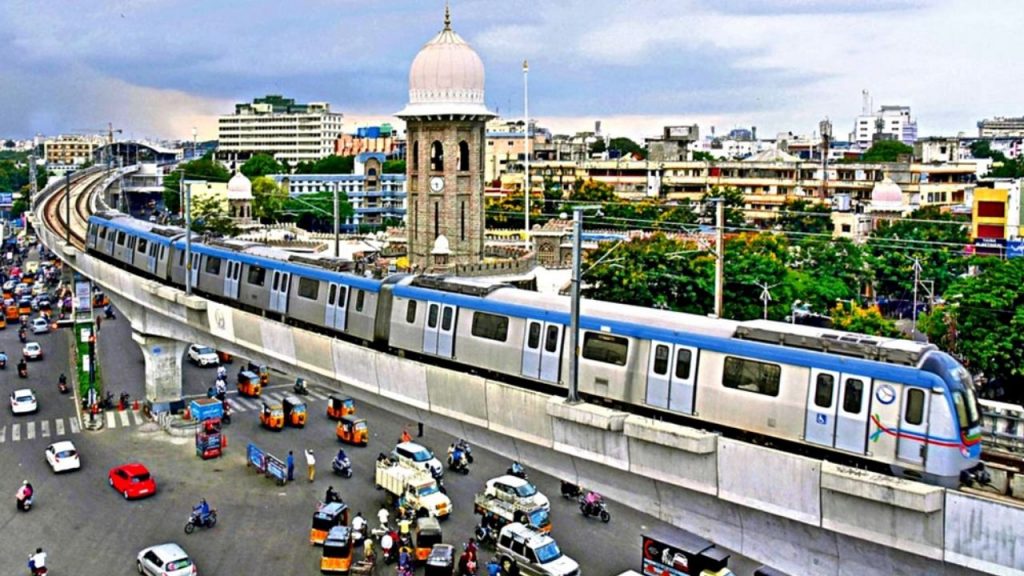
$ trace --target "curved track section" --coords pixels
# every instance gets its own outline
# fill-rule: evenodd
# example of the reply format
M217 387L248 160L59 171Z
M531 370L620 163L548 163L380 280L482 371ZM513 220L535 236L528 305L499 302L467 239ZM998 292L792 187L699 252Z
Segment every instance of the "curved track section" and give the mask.
M64 237L70 237L71 243L80 250L84 250L86 234L91 207L91 199L101 188L107 174L104 170L83 175L72 181L69 192L63 184L41 200L42 205L41 210L43 225ZM70 223L68 219L68 202L71 202Z

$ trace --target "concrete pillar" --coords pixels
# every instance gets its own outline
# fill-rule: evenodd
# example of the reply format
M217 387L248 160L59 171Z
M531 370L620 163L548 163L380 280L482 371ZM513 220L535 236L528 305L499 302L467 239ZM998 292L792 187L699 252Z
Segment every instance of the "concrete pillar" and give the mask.
M140 345L144 356L146 385L145 390L145 398L152 402L163 402L176 401L182 399L182 360L187 344L183 342L163 337L143 334L133 331L132 336L133 340Z

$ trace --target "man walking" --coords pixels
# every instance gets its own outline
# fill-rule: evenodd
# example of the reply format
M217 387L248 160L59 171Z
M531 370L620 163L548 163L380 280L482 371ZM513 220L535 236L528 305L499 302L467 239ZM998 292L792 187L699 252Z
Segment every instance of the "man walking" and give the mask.
M308 480L311 484L314 480L315 476L315 464L316 462L312 448L305 451L305 455L308 468Z
M286 461L287 467L287 481L294 481L294 458L293 451L289 450Z

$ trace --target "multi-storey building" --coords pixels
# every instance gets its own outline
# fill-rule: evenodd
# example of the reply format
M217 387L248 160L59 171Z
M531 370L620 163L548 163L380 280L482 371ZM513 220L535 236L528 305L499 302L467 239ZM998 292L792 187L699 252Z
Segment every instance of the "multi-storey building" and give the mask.
M1024 218L1024 210L1022 204L1022 194L1021 179L982 179L973 194L972 211L972 240L978 243L986 243L1001 244L1008 240L1022 239L1021 223Z
M513 164L520 170L526 155L526 135L523 122L505 121L496 120L487 123L486 130L486 141L484 175L484 179L486 183L494 182L501 174L512 169ZM531 161L554 150L551 145L552 141L550 133L546 129L538 128L532 121L529 128L530 152Z
M1024 137L1024 117L996 117L989 119L983 119L977 123L980 138L1020 138Z
M103 144L103 138L73 135L61 136L45 140L43 144L43 153L46 163L62 165L80 165L92 159L94 149Z
M336 141L342 132L342 113L331 112L329 103L296 104L294 100L277 95L269 95L263 98L257 98L251 103L236 104L234 115L218 117L219 156L224 159L244 160L259 153L271 155L280 161L286 161L293 166L301 162L319 160L334 153Z
M403 220L406 215L406 174L382 174L381 168L385 155L377 153L365 153L356 157L355 174L283 174L271 176L291 196L299 196L312 193L338 191L344 193L354 210L354 214L339 224L344 232L358 232L362 226L378 226Z
M404 142L398 138L398 133L388 124L386 123L380 126L360 127L355 134L342 134L335 142L335 155L342 156L355 156L365 153L382 153L389 157L404 155Z
M867 150L874 141L884 139L896 140L908 145L913 145L917 138L917 122L912 119L910 107L906 106L883 105L876 113L865 113L857 117L850 140Z

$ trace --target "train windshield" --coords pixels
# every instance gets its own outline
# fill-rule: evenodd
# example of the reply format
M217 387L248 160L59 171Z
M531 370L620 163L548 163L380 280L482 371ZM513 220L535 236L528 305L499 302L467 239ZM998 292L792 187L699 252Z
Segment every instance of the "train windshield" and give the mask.
M964 367L958 366L957 368L950 370L950 375L955 379L959 381L963 387L962 393L959 391L954 392L953 397L959 423L962 429L966 430L979 424L980 420L980 414L973 388L973 383L969 373Z

